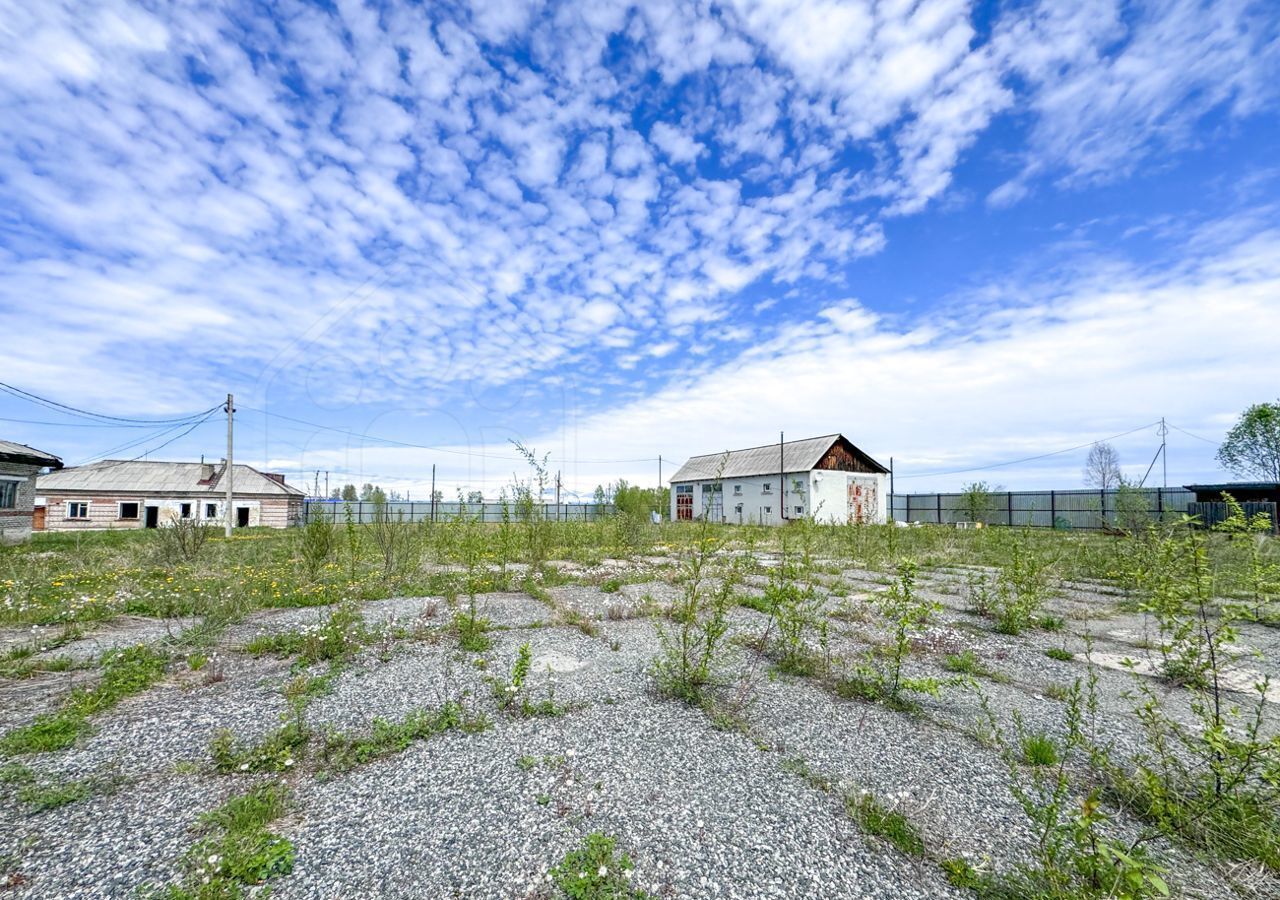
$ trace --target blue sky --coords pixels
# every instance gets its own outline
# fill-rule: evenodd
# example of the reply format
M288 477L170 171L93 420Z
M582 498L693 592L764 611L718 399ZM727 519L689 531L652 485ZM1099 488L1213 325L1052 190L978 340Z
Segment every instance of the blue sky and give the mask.
M114 415L161 418L209 409L231 390L240 408L237 457L309 481L314 469L424 493L433 462L443 486L497 491L518 467L509 438L548 452L575 491L621 477L654 484L660 454L671 472L688 455L836 431L898 468L900 490L955 487L974 477L1013 487L1077 487L1085 450L989 471L961 471L1132 432L1114 441L1129 474L1141 476L1159 442L1150 422L1170 419L1170 481L1218 478L1213 444L1245 406L1280 395L1280 155L1280 8L1265 2L924 2L534 3L183 3L0 3L0 329L7 337L2 380L62 402ZM140 454L174 433L37 423L88 423L0 396L2 434L82 463L131 440L154 437L116 455ZM218 416L161 449L170 458L222 455Z

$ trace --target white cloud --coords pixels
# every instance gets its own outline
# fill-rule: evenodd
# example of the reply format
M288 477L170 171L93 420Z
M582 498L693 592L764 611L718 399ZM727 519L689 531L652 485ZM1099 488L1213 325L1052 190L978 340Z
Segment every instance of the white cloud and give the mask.
M951 316L945 310L905 326L885 322L851 300L824 310L821 321L785 327L776 337L705 373L684 378L656 394L575 423L575 441L585 456L610 448L620 456L643 455L657 446L676 464L689 455L758 444L782 429L795 436L841 431L876 457L895 456L899 474L958 469L1042 453L1128 430L1164 416L1186 428L1218 435L1245 405L1273 395L1280 376L1271 342L1280 327L1280 231L1265 231L1239 241L1259 224L1259 217L1242 217L1201 230L1188 241L1184 265L1147 268L1084 260L1068 284L1009 283L991 286L984 295L1014 293L1025 300L1016 308L982 306L975 315ZM1079 463L1068 458L1037 467L1006 468L979 476L1018 486L1071 487L1078 477ZM1212 447L1187 440L1170 461L1172 478L1213 476ZM1120 444L1128 463L1146 462L1159 440L1151 429ZM965 478L960 475L904 481L899 489L956 488ZM535 439L551 445L559 439L550 432Z
M692 163L706 150L705 146L695 140L684 132L664 122L657 122L652 126L649 136L652 143L665 153L668 158L677 163Z
M1014 202L1047 175L1087 180L1121 171L1193 138L1191 126L1209 110L1242 117L1272 102L1275 47L1265 5L1168 3L1121 18L1105 3L1074 14L1060 3L1013 10L998 17L991 42L978 33L970 4L953 0L877 4L817 2L478 4L466 12L431 4L276 3L268 16L260 7L103 2L88 16L78 3L5 4L0 29L0 228L0 328L24 338L5 349L9 377L91 406L137 413L204 408L211 385L326 404L373 397L384 403L440 404L586 369L589 389L636 390L645 364L719 366L721 341L753 339L737 319L793 289L770 322L840 372L849 334L887 367L919 352L923 371L999 380L921 345L967 334L939 321L900 332L856 307L829 307L824 319L794 328L828 297L848 293L855 260L883 251L890 217L917 214L949 193L956 169L996 116L1012 111L1032 131L1031 146L991 204ZM779 356L801 381L812 376L800 359ZM610 368L613 359L635 366L624 378ZM905 387L882 390L909 408ZM901 382L927 394L925 377ZM868 401L848 396L851 417Z
M1235 0L1157 0L1128 9L1115 0L1063 4L1047 0L1015 13L998 23L993 50L1010 72L1029 85L1028 110L1034 113L1033 142L1026 164L1026 173L1059 172L1068 183L1111 181L1126 175L1159 149L1196 142L1194 126L1209 112L1219 108L1237 118L1274 103L1280 81L1280 11L1272 4ZM1012 197L1012 188L995 198L996 202Z

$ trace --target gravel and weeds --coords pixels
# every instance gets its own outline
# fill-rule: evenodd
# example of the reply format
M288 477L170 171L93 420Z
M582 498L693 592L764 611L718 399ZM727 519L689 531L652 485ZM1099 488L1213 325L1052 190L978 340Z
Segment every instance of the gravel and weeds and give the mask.
M0 853L13 897L457 896L506 898L763 897L1011 898L1280 896L1280 738L1273 714L1280 647L1276 541L1166 527L1128 537L1076 533L871 527L726 528L641 521L538 522L519 492L503 524L393 522L207 537L188 554L153 546L143 534L48 536L0 552L0 792Z

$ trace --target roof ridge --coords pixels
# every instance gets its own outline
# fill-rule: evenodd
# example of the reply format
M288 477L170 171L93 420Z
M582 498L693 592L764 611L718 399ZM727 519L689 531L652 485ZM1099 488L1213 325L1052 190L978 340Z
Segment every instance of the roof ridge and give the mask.
M738 453L778 446L780 442L783 447L790 445L827 438L835 438L844 436L839 432L810 437L779 442L773 442L750 447L719 451L689 457L689 461L696 459L719 456L729 453Z

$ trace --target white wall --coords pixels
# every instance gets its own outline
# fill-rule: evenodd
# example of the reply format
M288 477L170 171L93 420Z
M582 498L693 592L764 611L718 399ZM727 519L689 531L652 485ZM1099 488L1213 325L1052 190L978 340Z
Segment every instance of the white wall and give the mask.
M861 487L861 495L866 505L863 515L870 521L881 523L888 519L888 479L885 475L816 470L811 472L788 473L785 477L785 503L787 520L811 516L820 522L842 524L850 521L850 486ZM776 525L784 522L782 514L783 498L779 491L779 475L722 479L721 512L712 520L733 524L757 524ZM703 490L704 485L713 485L713 480L672 484L670 517L674 521L678 520L680 488L686 483L693 487L692 517L696 520L704 514L704 503L713 495Z
M818 470L810 473L811 491L815 520L843 525L856 518L856 507L851 509L851 498L856 505L860 500L863 520L868 523L884 523L888 516L888 476L883 474L855 473L836 471Z
M735 524L780 524L783 520L782 507L783 495L779 488L779 475L772 475L722 479L722 503L721 516L712 520ZM785 475L785 492L786 514L787 518L800 518L810 513L810 481L808 472L796 472ZM693 516L696 520L704 514L704 503L711 495L704 492L703 486L714 484L712 480L689 483L693 486ZM672 484L670 518L677 521L678 509L679 485ZM796 490L797 480L801 486ZM764 491L767 484L770 491Z

